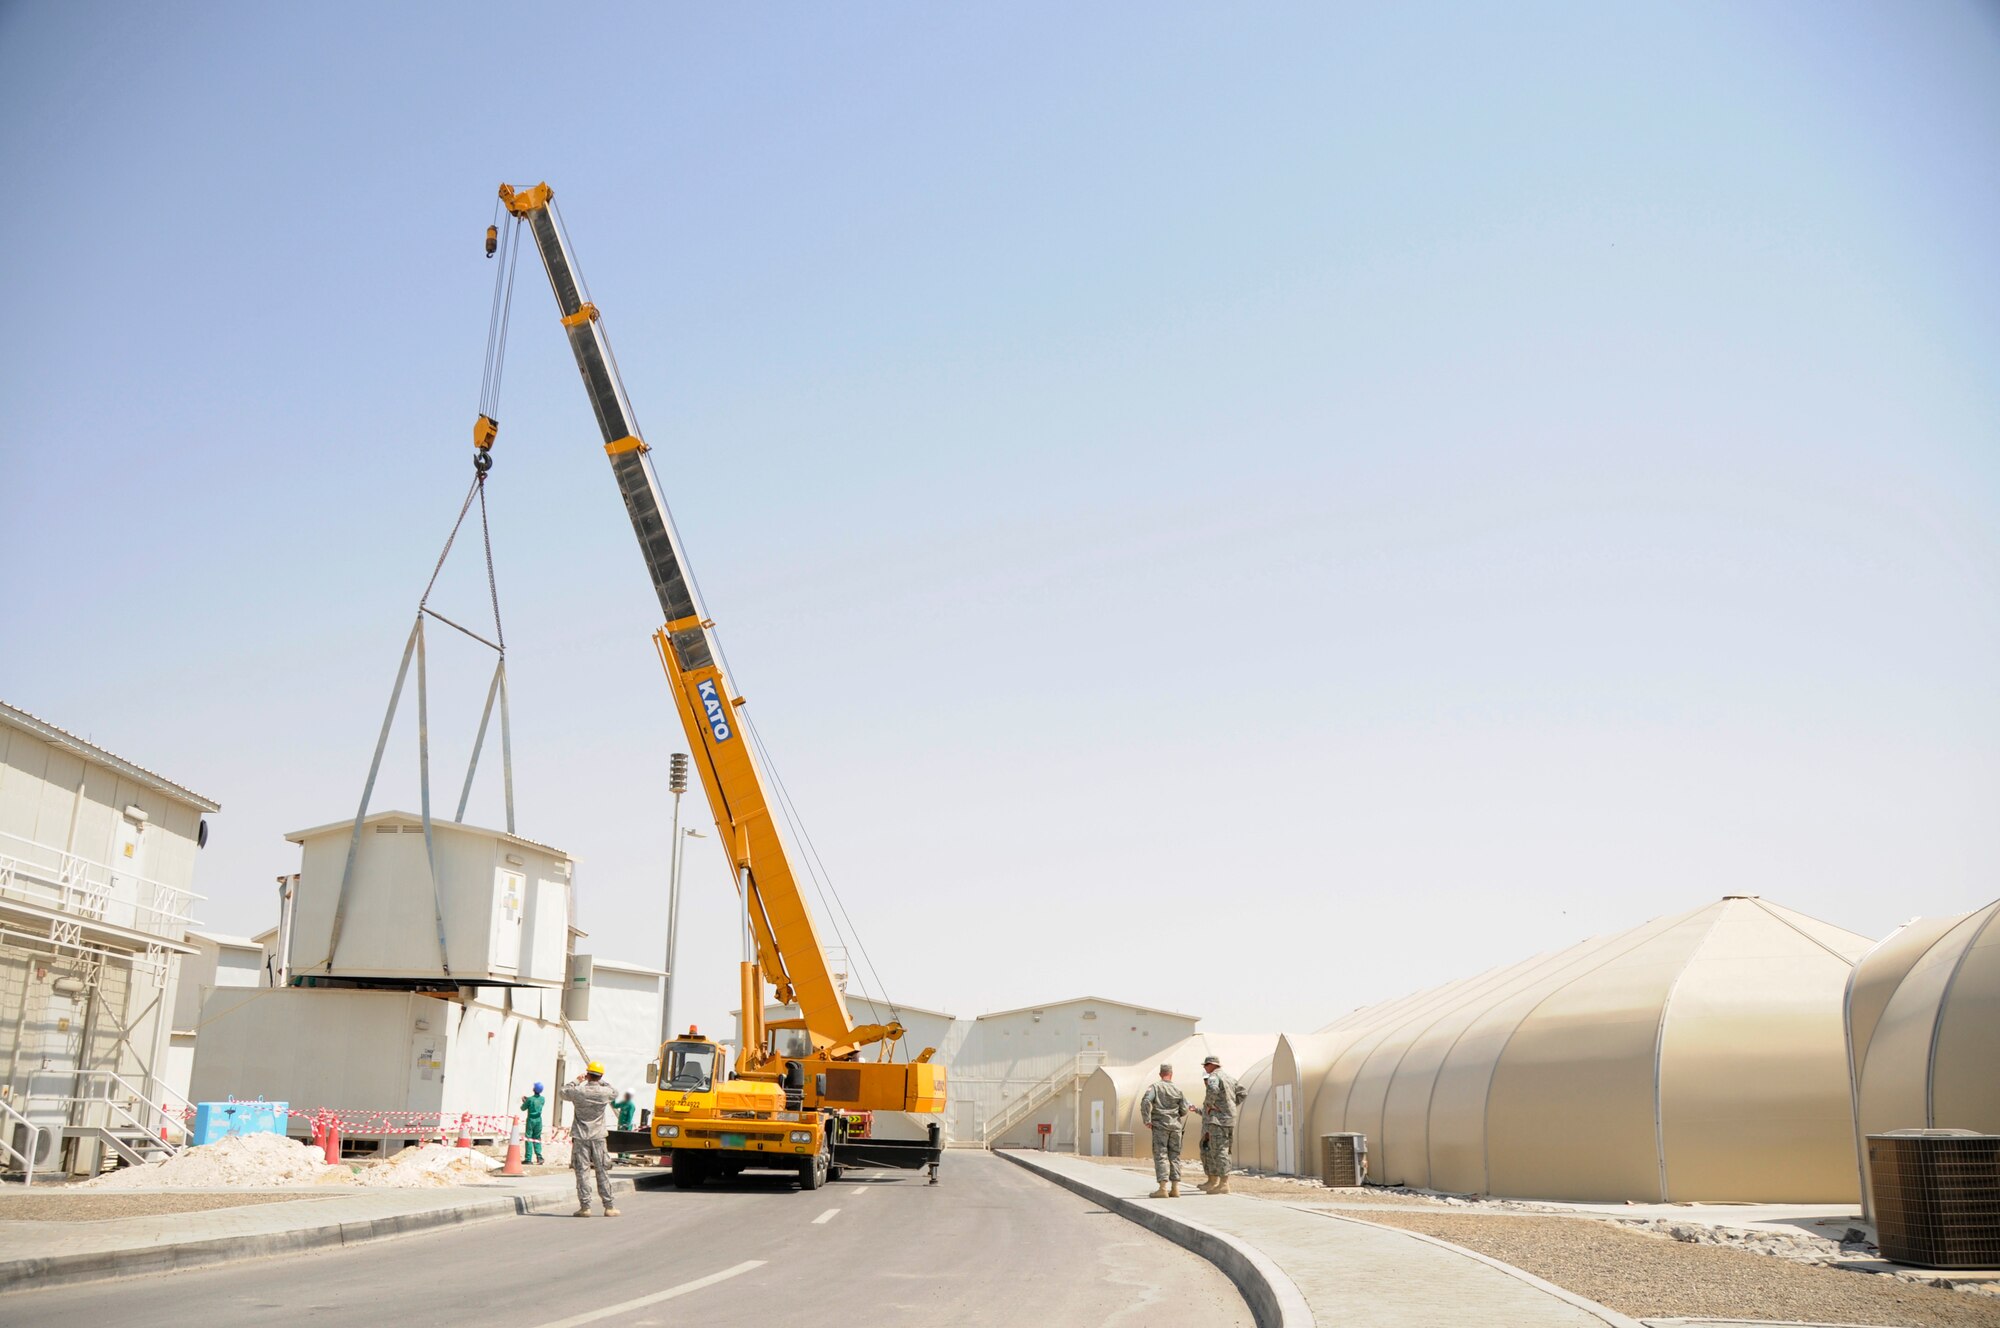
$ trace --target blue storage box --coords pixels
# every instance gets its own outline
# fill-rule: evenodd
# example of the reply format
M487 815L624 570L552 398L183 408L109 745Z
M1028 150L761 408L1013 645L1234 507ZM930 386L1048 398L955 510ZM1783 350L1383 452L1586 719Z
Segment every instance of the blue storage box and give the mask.
M282 1102L268 1102L261 1100L250 1102L230 1100L224 1103L196 1103L191 1142L196 1145L206 1145L231 1136L264 1133L285 1135L289 1104Z

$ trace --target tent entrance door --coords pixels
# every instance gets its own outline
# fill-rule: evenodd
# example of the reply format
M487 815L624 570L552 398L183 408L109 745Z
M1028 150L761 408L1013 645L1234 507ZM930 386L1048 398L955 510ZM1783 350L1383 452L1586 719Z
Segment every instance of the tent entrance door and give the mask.
M1090 1106L1090 1156L1105 1156L1104 1104L1101 1100L1092 1102Z
M1293 1107L1293 1086L1289 1084L1275 1085L1274 1097L1276 1124L1276 1169L1281 1174L1296 1174L1296 1144Z

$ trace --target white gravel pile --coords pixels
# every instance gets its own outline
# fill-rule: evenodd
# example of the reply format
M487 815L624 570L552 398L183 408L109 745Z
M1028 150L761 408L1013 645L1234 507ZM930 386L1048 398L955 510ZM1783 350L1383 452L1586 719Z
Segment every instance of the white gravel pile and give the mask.
M392 1157L363 1165L353 1174L354 1183L369 1187L414 1188L444 1187L484 1183L489 1173L499 1169L502 1163L475 1150L434 1143L404 1149Z
M1844 1248L1841 1243L1800 1231L1788 1232L1734 1228L1662 1219L1612 1219L1615 1223L1653 1234L1666 1236L1680 1243L1717 1246L1809 1263L1826 1263L1872 1250L1859 1242L1859 1231L1855 1248Z
M77 1188L128 1189L249 1187L286 1186L351 1183L353 1175L345 1166L328 1166L320 1149L273 1133L230 1137L212 1144L188 1148L173 1157L119 1170L80 1184Z

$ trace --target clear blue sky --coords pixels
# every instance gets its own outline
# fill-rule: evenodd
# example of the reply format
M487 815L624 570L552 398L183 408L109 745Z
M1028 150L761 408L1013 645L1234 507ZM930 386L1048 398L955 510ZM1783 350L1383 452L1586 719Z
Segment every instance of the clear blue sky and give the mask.
M0 4L0 265L0 695L221 800L200 880L213 926L266 926L289 830L351 814L413 605L465 484L491 273L478 248L498 181L553 182L743 688L895 997L963 1013L1090 991L1197 1012L1221 1029L1310 1028L1354 1006L1735 892L1755 892L1868 934L2000 893L2000 16L1973 4L1350 6L257 6L16 3ZM521 828L578 856L581 922L598 954L653 960L663 931L666 754L683 746L647 637L658 615L538 268L523 263L492 496L514 690ZM730 891L712 840L690 861L686 1014L713 1022L734 1002ZM441 647L434 671L441 767L462 761L483 684L478 658ZM414 742L406 719L378 807L414 802ZM445 607L481 604L462 576Z

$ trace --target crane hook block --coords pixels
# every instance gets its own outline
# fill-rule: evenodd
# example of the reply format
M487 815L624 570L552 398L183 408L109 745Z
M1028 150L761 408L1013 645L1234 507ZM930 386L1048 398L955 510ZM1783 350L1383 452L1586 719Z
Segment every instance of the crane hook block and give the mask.
M475 449L483 453L491 447L497 435L497 421L491 417L482 413L475 422L473 438Z
M489 225L486 231L485 240L485 257L492 258L496 254L498 238L498 230L497 225Z

